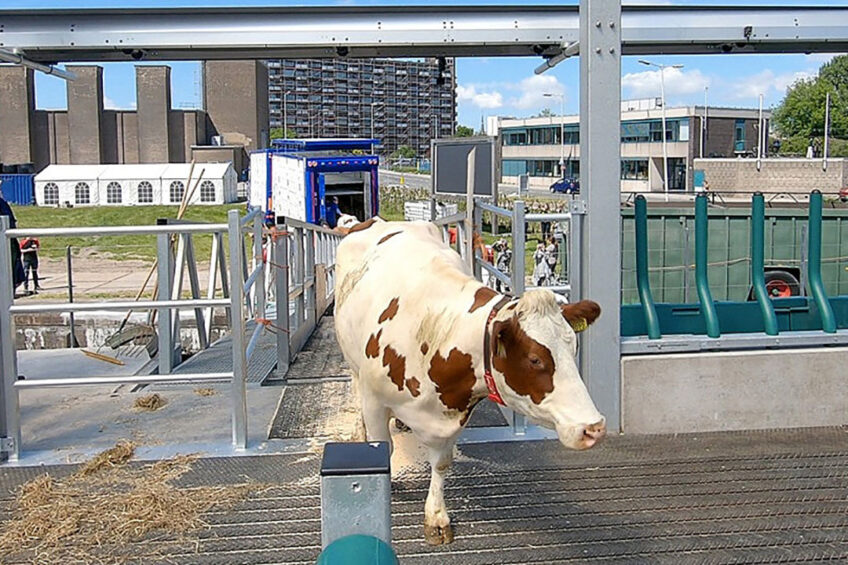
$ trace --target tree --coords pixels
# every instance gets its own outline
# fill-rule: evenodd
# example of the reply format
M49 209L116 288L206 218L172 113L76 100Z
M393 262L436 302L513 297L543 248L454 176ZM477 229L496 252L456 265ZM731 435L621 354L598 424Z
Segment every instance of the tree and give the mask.
M390 155L394 158L412 158L416 157L416 153L414 149L407 145L401 145Z
M821 145L824 135L826 96L830 93L830 123L828 134L832 140L848 140L848 56L837 56L830 62L821 67L818 76L797 81L787 89L786 96L774 112L773 116L776 132L781 140L780 153L805 153L807 147L814 139ZM846 147L846 143L831 143L830 156L843 156Z
M537 115L532 117L550 117L554 116L554 115L553 111L549 108L543 108Z
M462 125L458 125L456 129L455 137L470 137L474 135L474 132L472 128L467 126Z
M271 128L270 133L270 137L273 141L273 139L293 138L297 138L297 135L295 131L291 129L287 129L287 134L289 135L284 135L283 128Z

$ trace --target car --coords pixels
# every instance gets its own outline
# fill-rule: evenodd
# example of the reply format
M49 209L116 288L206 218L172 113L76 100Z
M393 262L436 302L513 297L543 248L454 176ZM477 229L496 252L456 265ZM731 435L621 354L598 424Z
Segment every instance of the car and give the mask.
M566 177L558 180L550 185L550 192L557 193L574 194L579 193L580 188L578 179Z

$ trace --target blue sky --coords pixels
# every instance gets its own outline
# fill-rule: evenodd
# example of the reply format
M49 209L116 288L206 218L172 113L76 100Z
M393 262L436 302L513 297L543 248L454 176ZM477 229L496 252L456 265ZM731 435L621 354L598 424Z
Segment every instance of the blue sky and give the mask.
M667 64L683 64L683 69L666 69L665 82L667 106L703 104L706 87L710 106L757 107L759 93L764 94L765 106L770 107L779 103L787 87L800 78L814 76L819 67L831 58L832 54L807 55L735 55L650 57L651 61ZM568 60L540 76L532 72L542 59L528 58L464 58L457 61L459 123L477 128L482 117L493 115L530 116L547 107L559 114L561 104L558 98L542 97L545 92L565 95L565 111L570 114L578 112L578 59ZM225 6L234 4L233 0L153 0L129 2L114 0L3 0L3 8L44 8L159 6ZM133 108L135 104L134 63L104 63L104 89L107 108ZM636 57L625 57L622 63L622 96L627 99L660 96L659 71L639 64ZM175 108L200 107L199 62L174 62L169 64L172 68L172 100ZM353 1L284 2L265 0L238 1L238 5L321 5L350 4L362 5L421 4L520 4L520 2L484 1L447 2L438 0L405 2ZM37 73L36 100L38 108L62 108L66 106L64 81ZM818 1L749 1L727 0L721 2L645 0L646 4L721 5L806 5L848 6L848 0ZM534 4L558 3L548 0L536 0Z

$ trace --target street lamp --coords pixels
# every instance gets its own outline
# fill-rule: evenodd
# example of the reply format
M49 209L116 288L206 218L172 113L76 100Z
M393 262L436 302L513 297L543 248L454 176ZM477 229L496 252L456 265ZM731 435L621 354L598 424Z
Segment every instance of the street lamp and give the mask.
M291 92L290 90L284 92L283 97L283 121L284 139L287 139L287 97Z
M663 166L664 170L662 174L663 186L663 191L665 194L665 201L669 200L667 179L668 171L667 141L666 124L666 105L664 93L664 72L666 68L673 68L678 69L683 68L683 64L666 65L639 59L638 63L648 66L652 66L660 69L661 86L662 122L662 138Z
M561 178L565 178L564 163L564 102L565 98L564 94L550 93L544 93L543 96L546 97L559 98L561 103L561 111L560 115L561 127L560 154L559 168Z

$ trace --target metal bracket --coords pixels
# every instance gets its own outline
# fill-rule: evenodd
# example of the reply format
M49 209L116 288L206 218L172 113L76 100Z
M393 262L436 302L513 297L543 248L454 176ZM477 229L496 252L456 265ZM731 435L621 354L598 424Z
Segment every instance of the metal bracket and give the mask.
M570 214L583 215L587 214L587 205L585 200L579 200L575 199L570 202L569 207Z
M13 438L2 437L0 440L0 453L10 453L14 451L15 443Z

